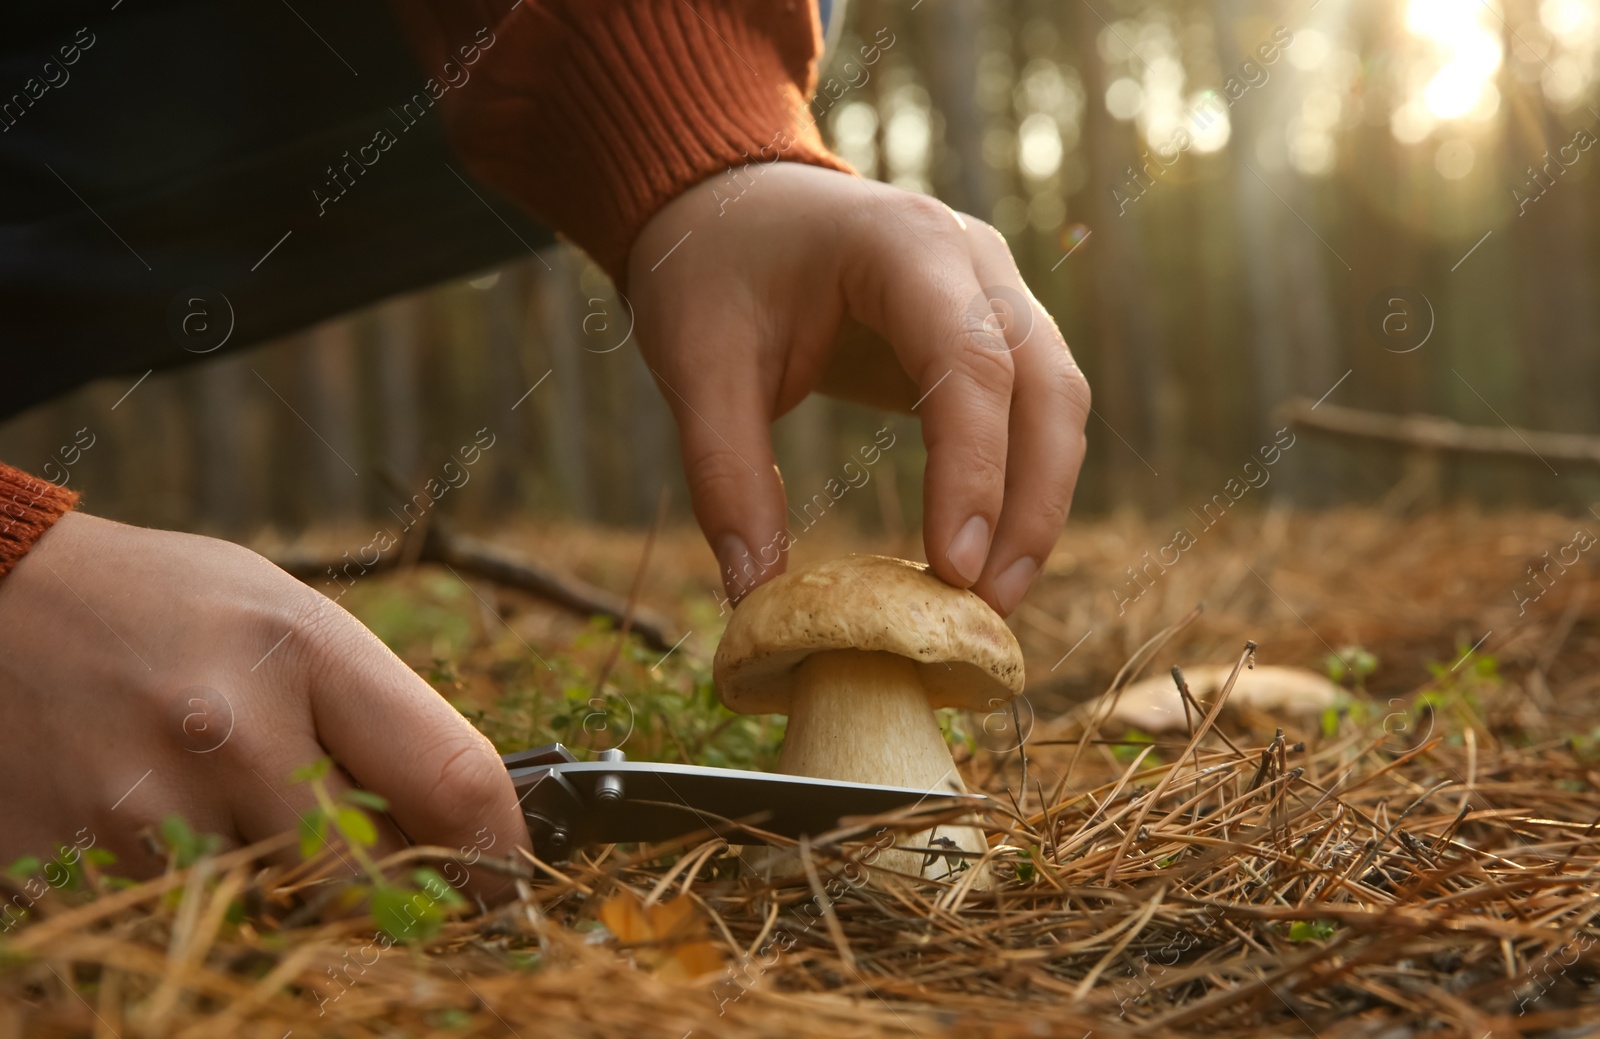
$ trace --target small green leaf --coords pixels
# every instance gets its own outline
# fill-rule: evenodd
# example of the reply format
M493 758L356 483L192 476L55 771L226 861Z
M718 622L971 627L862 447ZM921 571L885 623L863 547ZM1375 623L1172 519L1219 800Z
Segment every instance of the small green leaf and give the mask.
M325 778L329 774L331 767L331 759L326 756L296 769L290 775L290 781L297 783L304 783L311 782Z
M42 866L42 862L37 856L23 856L11 864L7 871L8 875L20 879L28 878L38 873Z
M1042 855L1042 851L1039 845L1028 845L1027 852L1027 859L1018 863L1017 870L1017 877L1020 882L1026 883L1032 881L1039 871L1039 863Z
M97 867L103 867L115 864L117 860L116 855L108 849L102 848L91 848L84 851L83 858Z
M438 1011L435 1015L437 1027L449 1029L462 1029L472 1024L472 1016L467 1011L457 1008L448 1008Z
M1358 678L1366 678L1376 671L1379 665L1376 655L1361 647L1356 647L1353 663Z
M1130 763L1138 758L1143 749L1141 745L1155 742L1154 736L1136 728L1130 727L1120 743L1114 744L1109 749L1116 760L1125 764ZM1158 754L1150 753L1144 759L1146 768L1157 767L1162 763Z
M300 822L300 852L302 859L310 859L320 852L326 844L328 825L326 816L321 808L313 808L302 815Z
M44 864L42 871L43 878L53 888L79 889L83 878L81 861L75 857L69 861L65 853L68 849L58 850L57 856Z
M1322 734L1329 739L1338 735L1340 721L1340 715L1336 708L1330 707L1323 711L1320 721Z
M162 841L175 857L176 865L180 868L191 866L202 857L215 853L221 846L221 837L215 834L203 834L195 832L181 815L173 814L164 818L160 824L159 831Z
M370 791L359 789L350 789L343 794L343 801L358 805L380 812L386 811L388 807L388 801L381 796Z
M369 910L374 922L395 941L400 942L429 939L438 932L444 921L444 914L436 900L405 887L384 885L373 889L369 901Z
M466 901L455 888L435 869L424 866L413 871L412 878L425 895L437 901L444 906L453 908L465 905Z
M393 940L401 941L408 937L414 926L415 917L411 910L409 892L398 887L385 886L376 888L369 895L369 912L374 922Z
M1326 921L1294 921L1290 927L1288 937L1292 942L1323 941L1333 937L1337 929L1333 923Z
M197 836L182 816L174 814L165 817L160 824L159 831L163 842L167 848L176 854L180 863L186 858L192 858L197 842Z
M353 845L369 848L377 842L377 831L371 819L358 807L350 806L337 809L336 825L345 838Z
M1377 669L1378 663L1376 656L1360 645L1351 644L1340 647L1336 652L1327 655L1324 659L1324 665L1331 679L1338 683L1347 677L1353 678L1358 686Z

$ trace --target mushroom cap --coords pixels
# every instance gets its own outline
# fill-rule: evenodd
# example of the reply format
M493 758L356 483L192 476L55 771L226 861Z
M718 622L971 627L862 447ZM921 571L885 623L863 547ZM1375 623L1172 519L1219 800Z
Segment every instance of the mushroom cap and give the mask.
M724 705L739 713L788 713L796 665L814 651L853 649L894 653L917 662L917 671L931 706L980 709L1008 702L1023 689L1024 669L1019 643L1001 617L973 592L952 587L928 572L923 564L877 555L851 555L788 572L755 589L737 606L717 648L714 665L714 682Z

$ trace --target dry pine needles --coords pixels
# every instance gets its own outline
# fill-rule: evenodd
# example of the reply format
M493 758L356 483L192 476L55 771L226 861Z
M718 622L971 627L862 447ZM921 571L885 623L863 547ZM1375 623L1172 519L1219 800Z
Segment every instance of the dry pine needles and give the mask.
M1516 682L1466 684L1460 672L1443 672L1410 696L1275 733L1226 710L1226 691L1192 715L1190 733L1160 739L1100 730L1101 704L1040 725L1019 749L976 752L966 764L971 786L992 794L987 858L1002 881L995 892L974 891L959 855L928 848L948 868L941 880L917 881L876 870L873 849L928 825L928 817L867 820L789 849L802 868L770 883L719 840L604 850L566 864L480 859L469 867L517 874L517 899L483 914L454 914L426 941L384 942L360 906L342 906L329 855L289 868L259 864L266 847L210 854L150 882L117 889L85 862L81 891L46 898L0 943L0 1036L658 1036L1213 1035L1246 1036L1578 1035L1595 1014L1600 904L1600 760L1586 739L1519 726L1524 688ZM1146 643L1117 681L1170 664L1172 628ZM447 849L412 849L382 866L394 873L455 858Z

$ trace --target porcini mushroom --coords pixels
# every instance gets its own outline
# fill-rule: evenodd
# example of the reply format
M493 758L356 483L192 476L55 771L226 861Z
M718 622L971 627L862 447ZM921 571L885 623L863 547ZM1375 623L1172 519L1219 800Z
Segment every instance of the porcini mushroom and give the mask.
M1297 667L1259 665L1240 671L1225 708L1251 710L1282 719L1316 717L1335 705L1342 690L1325 675ZM1173 678L1166 673L1138 681L1111 695L1116 703L1102 724L1130 726L1152 734L1185 730L1197 721L1186 710ZM1182 668L1186 683L1197 703L1206 704L1226 683L1233 665L1200 665ZM1103 709L1098 701L1088 709L1092 716Z
M966 792L933 710L948 707L993 711L1007 704L1023 687L1023 663L1017 640L999 616L973 592L951 587L914 562L874 555L852 555L791 571L754 590L735 610L714 657L714 680L721 702L738 713L787 713L789 720L778 768L788 774L945 792ZM905 842L917 847L953 846L980 854L988 846L980 829L948 824ZM884 851L874 864L903 873L923 875L927 855L908 851ZM929 876L944 876L949 868L941 859L925 867Z

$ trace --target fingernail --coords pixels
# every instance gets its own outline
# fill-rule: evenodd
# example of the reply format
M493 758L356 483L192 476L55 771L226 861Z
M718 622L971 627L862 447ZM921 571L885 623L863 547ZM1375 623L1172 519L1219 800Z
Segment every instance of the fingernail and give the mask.
M1024 557L1017 560L997 576L993 583L994 594L1002 614L1009 615L1017 606L1030 587L1039 569L1039 562L1031 557Z
M989 548L990 528L986 519L975 515L966 522L951 543L946 557L958 574L967 582L975 582L981 574Z
M715 551L719 564L726 594L730 601L736 603L754 587L757 571L754 560L745 543L738 535L729 533L721 536L716 540Z

